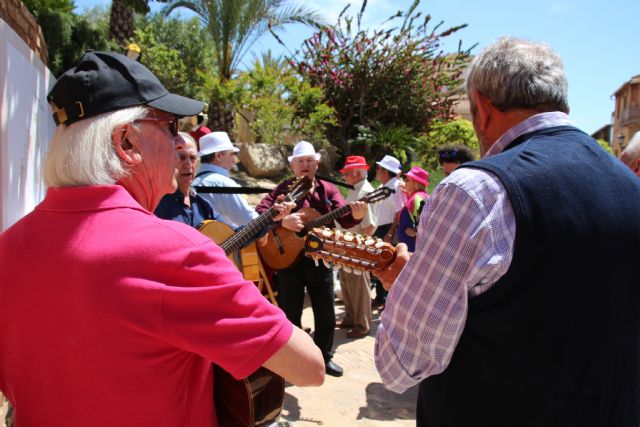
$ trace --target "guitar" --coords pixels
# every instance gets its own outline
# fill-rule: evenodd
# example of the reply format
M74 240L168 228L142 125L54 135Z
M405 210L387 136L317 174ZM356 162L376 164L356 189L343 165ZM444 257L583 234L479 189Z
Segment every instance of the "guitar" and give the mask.
M302 208L296 211L303 214L302 219L305 224L304 228L299 232L295 232L284 228L280 226L270 231L267 244L258 248L264 262L270 267L276 270L287 268L292 265L302 256L305 244L304 238L307 233L314 228L331 223L345 214L351 209L348 204L340 208L321 216L319 212L312 208ZM359 200L368 203L374 203L390 196L395 191L387 187L382 187L369 193Z
M270 425L278 419L281 411L284 398L284 379L262 366L255 372L243 380L237 380L214 363L214 399L219 426L224 427L265 427ZM261 229L272 222L278 212L272 207L251 222L239 232L234 234L233 230L226 224L216 221L207 221L198 229L204 234L220 245L228 257L242 247L241 254L244 269L243 274L247 281L247 266L245 262L251 258L247 253L242 253L248 247L242 248L246 243L254 239ZM312 182L307 176L293 181L284 200L295 202L306 195L312 187ZM260 261L254 248L256 265Z
M262 367L242 381L237 380L217 365L214 365L214 399L219 427L265 427L270 425L279 418L284 398L284 382L283 378Z
M205 221L199 226L199 231L211 239L221 247L243 274L245 279L253 281L258 281L260 277L258 252L255 243L249 244L263 228L270 224L278 213L272 206L236 233L225 223L211 220ZM285 202L296 202L305 196L312 189L312 182L310 178L305 176L292 181L284 198ZM238 257L231 256L239 250Z
M392 263L396 257L396 248L392 245L379 238L324 227L322 228L315 228L307 234L305 241L305 254L317 262L321 261L328 267L332 266L337 269L342 269L346 272L358 274L369 271L374 272L382 270Z

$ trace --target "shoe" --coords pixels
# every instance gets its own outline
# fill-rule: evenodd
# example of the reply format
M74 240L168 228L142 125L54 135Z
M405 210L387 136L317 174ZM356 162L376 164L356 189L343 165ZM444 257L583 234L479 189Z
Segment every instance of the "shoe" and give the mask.
M369 335L369 332L361 331L356 329L352 329L348 331L346 335L349 338L361 338Z
M333 362L333 361L329 360L329 361L325 363L325 370L326 374L332 376L339 377L343 375L343 370L340 366Z
M371 308L374 310L383 310L385 305L385 302L381 302L374 300L372 300L371 304Z
M351 323L349 322L345 322L343 321L338 324L338 327L342 329L353 328L354 325Z

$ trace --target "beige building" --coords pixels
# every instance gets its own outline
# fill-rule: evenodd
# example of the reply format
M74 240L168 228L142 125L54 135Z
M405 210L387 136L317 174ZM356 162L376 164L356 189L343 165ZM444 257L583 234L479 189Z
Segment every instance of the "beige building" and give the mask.
M612 146L613 154L617 157L636 132L640 131L640 75L636 75L620 87L613 95L615 98L615 110L613 114L613 137Z

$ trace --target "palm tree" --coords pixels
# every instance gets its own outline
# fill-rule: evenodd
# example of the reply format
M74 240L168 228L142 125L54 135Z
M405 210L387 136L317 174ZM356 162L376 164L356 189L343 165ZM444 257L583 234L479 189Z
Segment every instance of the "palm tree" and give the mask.
M317 27L323 24L319 14L314 10L301 6L286 5L286 1L280 0L169 0L163 11L166 16L177 8L186 8L197 14L212 36L219 79L222 83L231 79L243 57L258 39L268 31L275 31L290 23L300 23ZM233 113L224 101L212 99L209 105L209 122L215 129L230 131L233 126Z
M129 41L130 42L134 35L134 12L146 14L150 11L149 4L149 0L112 0L109 24L109 37L117 42L123 49ZM156 0L162 2L167 0Z

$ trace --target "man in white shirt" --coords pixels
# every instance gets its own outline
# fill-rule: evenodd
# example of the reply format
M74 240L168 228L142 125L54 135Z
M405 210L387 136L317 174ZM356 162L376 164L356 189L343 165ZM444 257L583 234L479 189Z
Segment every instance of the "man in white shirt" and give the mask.
M200 137L200 150L198 154L201 160L201 165L193 182L193 186L212 187L240 187L229 175L229 172L235 163L235 156L239 149L232 144L226 132L212 132ZM234 228L245 225L258 216L257 212L249 206L245 198L240 194L203 193L202 195L222 217L227 224Z
M361 338L369 334L372 317L372 313L370 297L370 277L368 272L358 274L341 269L338 273L342 292L342 300L344 304L345 315L340 325L341 328L349 328L346 335L349 338ZM344 168L340 170L345 181L355 188L349 190L345 200L349 203L358 200L374 190L366 178L369 167L363 156L348 156ZM375 208L368 204L366 213L359 224L349 228L343 228L336 222L337 227L349 232L356 234L372 235L376 228Z
M377 162L376 175L376 179L381 182L380 188L384 186L394 190L394 193L389 197L377 203L377 219L378 225L376 230L374 236L390 241L392 240L395 230L391 229L397 214L402 208L404 204L401 191L404 184L399 178L401 171L401 164L399 160L394 157L386 154L381 161ZM376 289L376 295L374 299L371 303L372 307L380 310L384 309L387 293L378 279L374 275L373 279Z

